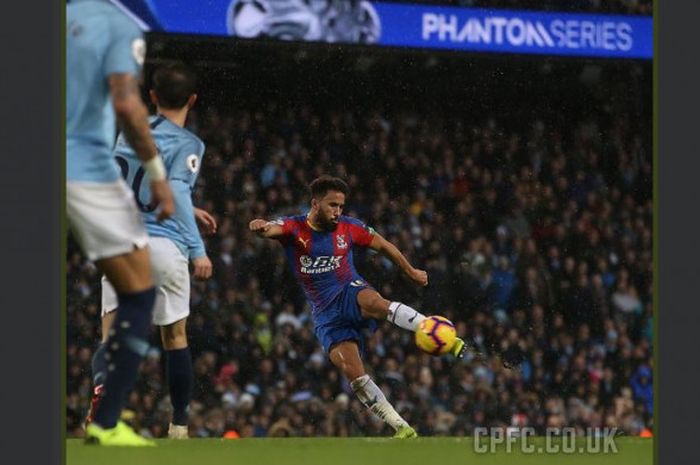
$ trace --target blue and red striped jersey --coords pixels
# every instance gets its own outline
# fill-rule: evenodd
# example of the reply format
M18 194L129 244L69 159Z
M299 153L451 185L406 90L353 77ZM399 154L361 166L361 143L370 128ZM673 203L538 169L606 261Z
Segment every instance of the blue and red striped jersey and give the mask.
M337 228L333 231L317 231L310 226L305 215L279 218L273 222L283 227L283 235L277 238L284 246L287 259L293 273L302 287L314 315L324 310L342 290L346 285L354 280L363 280L354 266L352 250L354 246L368 247L374 236L374 231L356 218L341 216Z

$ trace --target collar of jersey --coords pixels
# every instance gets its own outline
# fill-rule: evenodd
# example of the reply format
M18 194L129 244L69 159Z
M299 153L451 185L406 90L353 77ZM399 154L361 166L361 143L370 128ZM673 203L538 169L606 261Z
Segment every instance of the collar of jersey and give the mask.
M306 221L307 225L313 230L317 232L322 232L322 230L315 227L311 224L307 216Z

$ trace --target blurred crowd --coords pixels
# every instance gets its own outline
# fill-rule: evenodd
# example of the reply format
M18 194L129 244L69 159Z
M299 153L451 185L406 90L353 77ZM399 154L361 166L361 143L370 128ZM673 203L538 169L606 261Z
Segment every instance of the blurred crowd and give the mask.
M210 281L194 283L188 332L194 360L195 388L191 411L191 436L203 437L388 435L388 431L353 396L347 382L330 363L314 337L309 310L276 242L251 236L246 225L254 217L271 218L305 211L308 203L307 185L316 175L329 174L344 177L352 188L345 212L358 217L396 244L415 266L428 270L430 286L415 289L388 260L368 250L357 253L355 261L361 274L389 299L402 301L428 314L442 314L456 322L458 332L477 347L463 363L418 352L411 334L385 322L369 339L365 362L393 405L423 435L464 435L479 426L579 427L614 426L631 435L652 427L652 171L650 145L634 115L617 108L613 117L587 117L572 125L535 119L516 129L503 127L496 116L477 121L390 110L371 112L272 104L254 109L225 111L210 107L192 115L188 126L206 142L207 150L194 200L217 217L220 230L205 240L216 273ZM71 242L68 257L67 410L68 436L78 436L91 394L90 359L99 337L99 275ZM146 434L163 436L171 415L158 340L155 336L125 415ZM517 369L504 368L499 352L523 360Z

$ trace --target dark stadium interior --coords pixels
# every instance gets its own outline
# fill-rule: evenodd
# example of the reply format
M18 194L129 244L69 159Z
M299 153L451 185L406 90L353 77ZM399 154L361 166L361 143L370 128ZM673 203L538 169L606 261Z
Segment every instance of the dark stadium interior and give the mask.
M188 332L194 357L195 383L190 432L195 437L218 437L231 429L243 436L387 435L384 425L362 407L315 341L304 297L284 263L281 246L252 237L246 226L256 215L268 218L301 211L307 201L305 185L323 172L344 177L352 187L347 209L398 245L416 265L429 271L430 285L423 291L412 286L387 261L369 253L355 258L361 274L381 292L431 314L442 314L456 322L459 332L485 349L493 344L524 357L522 368L508 371L497 357L460 363L419 353L408 332L384 324L370 340L366 359L378 384L406 419L423 435L469 435L476 426L533 426L539 431L548 426L617 426L630 435L652 427L652 111L651 62L491 56L368 49L364 47L212 41L193 45L183 37L151 36L146 78L158 63L182 57L198 70L200 98L188 126L208 145L194 203L216 214L220 227L216 235L205 238L215 274L211 281L194 283ZM68 255L67 435L79 437L90 394L90 360L99 338L99 275L72 243ZM144 433L162 437L170 419L157 337L128 406L132 422Z

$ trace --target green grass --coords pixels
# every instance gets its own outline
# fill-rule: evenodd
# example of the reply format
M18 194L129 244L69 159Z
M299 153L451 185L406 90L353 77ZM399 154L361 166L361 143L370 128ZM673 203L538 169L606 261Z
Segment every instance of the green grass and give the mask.
M572 464L651 465L653 461L653 440L630 437L615 438L617 453L539 453L525 454L520 451L520 443L514 443L509 453L503 445L494 453L476 453L472 437L460 438L422 438L414 440L394 440L390 438L299 438L222 440L218 439L194 439L183 441L159 440L157 448L107 448L83 445L82 440L72 439L67 441L67 465L215 465L219 464L234 465L395 465L445 465L449 464L508 465L549 465ZM545 446L544 438L535 438L531 443L535 448ZM585 444L585 439L579 438L575 448Z

